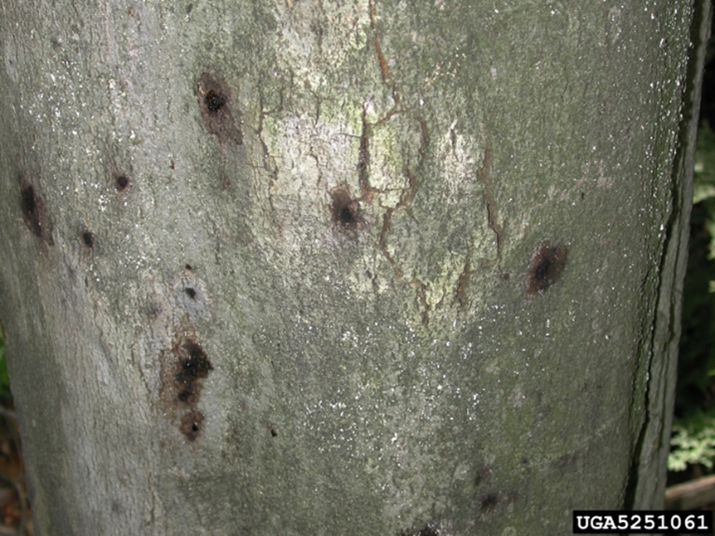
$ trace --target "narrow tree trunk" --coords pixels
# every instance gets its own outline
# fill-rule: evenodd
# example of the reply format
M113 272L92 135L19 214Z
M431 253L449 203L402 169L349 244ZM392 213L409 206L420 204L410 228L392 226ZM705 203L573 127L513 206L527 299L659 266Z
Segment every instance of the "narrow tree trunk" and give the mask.
M678 138L693 122L680 119L683 90L697 75L686 71L694 1L681 0L625 5L608 2L409 2L366 0L330 3L312 0L77 3L3 0L0 122L1 220L0 307L38 534L465 535L569 534L572 509L661 506L676 344L689 186Z

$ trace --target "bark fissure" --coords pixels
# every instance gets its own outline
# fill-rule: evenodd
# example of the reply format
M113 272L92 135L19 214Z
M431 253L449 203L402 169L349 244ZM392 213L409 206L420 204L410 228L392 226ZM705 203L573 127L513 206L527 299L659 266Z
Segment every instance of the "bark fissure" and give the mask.
M358 180L361 192L361 198L371 203L373 193L370 184L369 176L370 156L370 131L371 127L366 118L366 104L364 102L362 112L360 141L357 166L358 174Z
M373 32L373 44L378 61L383 83L387 83L390 77L389 67L382 51L380 44L379 33L376 26L376 9L375 4L376 0L369 0L368 4L370 24ZM393 88L394 90L394 83Z
M477 171L477 177L479 181L483 186L482 197L486 206L488 227L495 234L496 250L496 257L491 264L497 264L501 263L504 238L504 233L503 228L499 221L498 207L494 190L494 182L491 175L492 161L492 151L489 143L487 143L482 164L482 165Z
M468 248L463 268L457 280L457 286L454 294L456 302L458 303L460 307L465 307L465 295L470 278L471 273L471 248Z

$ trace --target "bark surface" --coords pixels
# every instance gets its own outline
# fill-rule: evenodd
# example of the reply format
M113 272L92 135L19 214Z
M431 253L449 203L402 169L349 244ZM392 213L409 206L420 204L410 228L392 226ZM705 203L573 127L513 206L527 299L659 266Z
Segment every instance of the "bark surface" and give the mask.
M669 422L689 186L679 139L693 121L680 119L688 62L693 2L455 2L351 1L51 2L2 0L0 101L0 307L38 534L454 535L491 534L504 536L570 534L571 509L660 507Z

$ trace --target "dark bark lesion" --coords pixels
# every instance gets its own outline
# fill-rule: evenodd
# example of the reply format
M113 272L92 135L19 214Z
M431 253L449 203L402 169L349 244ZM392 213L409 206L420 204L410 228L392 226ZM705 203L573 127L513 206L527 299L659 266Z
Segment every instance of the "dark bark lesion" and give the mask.
M202 382L213 369L209 356L199 342L192 324L186 315L175 329L174 339L171 348L162 351L161 356L162 378L161 397L170 414L179 417L179 428L189 441L194 441L199 437L204 416L196 408L199 401L202 388Z
M116 176L115 180L115 184L117 191L123 191L130 185L130 181L128 177L124 174L120 174Z
M175 366L176 372L174 377L175 385L178 393L177 398L179 401L192 406L198 402L202 385L199 380L207 377L209 373L213 368L209 359L205 352L198 342L190 337L184 337L180 344L174 346L173 351L178 359Z
M568 254L568 248L563 245L554 245L549 241L542 244L532 258L527 272L526 285L526 292L529 297L534 297L544 292L552 285L559 280L566 265Z
M189 441L194 441L199 437L202 427L204 416L201 412L194 410L182 416L180 429Z
M54 245L54 241L52 235L52 224L44 200L39 194L37 189L24 174L19 177L19 202L24 221L32 233L49 245Z
M88 230L86 230L82 232L82 241L86 247L91 249L94 248L95 242L95 238L94 233Z
M347 186L340 186L331 190L330 193L332 202L331 206L332 218L335 225L336 229L351 237L355 237L357 232L364 227L365 223L360 206L360 200L352 196Z
M231 93L230 88L226 82L205 72L203 72L196 85L195 92L198 98L202 121L205 128L209 133L215 135L222 144L231 141L238 145L243 144L242 133L231 111ZM238 123L240 124L240 114Z

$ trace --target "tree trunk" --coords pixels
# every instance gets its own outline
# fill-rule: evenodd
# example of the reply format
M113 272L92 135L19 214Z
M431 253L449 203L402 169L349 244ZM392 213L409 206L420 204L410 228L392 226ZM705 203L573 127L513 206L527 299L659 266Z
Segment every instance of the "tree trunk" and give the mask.
M610 2L408 2L368 0L328 3L314 0L77 3L3 0L0 126L1 310L13 389L19 413L37 534L456 535L570 534L571 509L661 507L691 186L686 168L692 106L680 118L683 93L696 79L698 59L686 70L695 1L679 0L623 5Z

